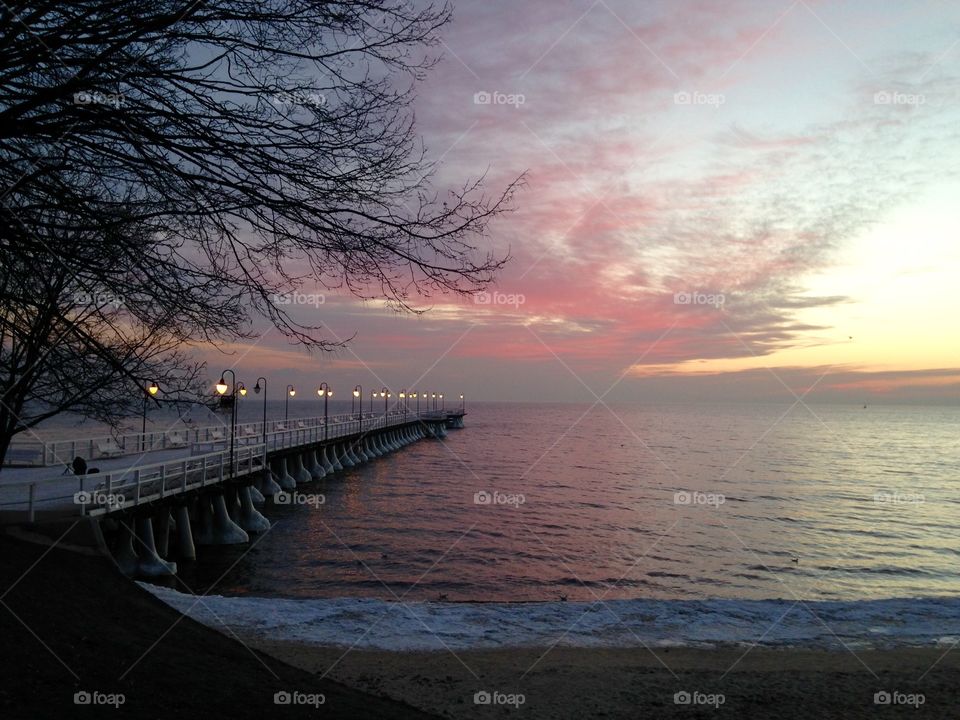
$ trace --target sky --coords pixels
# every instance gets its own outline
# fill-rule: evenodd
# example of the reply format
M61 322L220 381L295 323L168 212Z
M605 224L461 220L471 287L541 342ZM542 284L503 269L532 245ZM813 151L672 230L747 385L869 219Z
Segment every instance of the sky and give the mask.
M234 365L241 380L258 374L311 391L324 380L345 398L354 385L438 392L477 400L556 401L679 401L956 402L960 397L960 243L956 239L960 213L960 6L947 0L904 2L833 0L632 0L456 0L453 23L443 32L442 59L418 90L415 116L431 157L442 164L434 184L442 190L484 173L492 191L526 171L527 186L517 198L515 211L495 221L480 248L510 253L512 260L487 295L425 299L423 316L400 315L379 303L323 292L323 302L295 308L299 318L324 327L329 340L353 339L336 353L308 354L274 333L204 354L212 372Z

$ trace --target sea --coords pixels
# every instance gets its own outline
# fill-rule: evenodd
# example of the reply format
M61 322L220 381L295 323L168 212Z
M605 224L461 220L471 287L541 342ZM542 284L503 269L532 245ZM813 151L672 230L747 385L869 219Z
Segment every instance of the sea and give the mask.
M181 563L177 580L148 586L158 597L199 620L269 637L336 646L389 649L459 649L522 646L712 646L725 644L841 648L938 645L947 648L960 641L960 408L948 406L757 404L529 404L468 403L464 428L411 444L387 456L298 488L292 502L264 508L273 528L246 546L200 548L198 562Z

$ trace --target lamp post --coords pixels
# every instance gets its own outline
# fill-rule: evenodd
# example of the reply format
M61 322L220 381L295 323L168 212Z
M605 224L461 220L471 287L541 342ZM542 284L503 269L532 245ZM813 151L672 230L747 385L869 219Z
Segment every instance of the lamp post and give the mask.
M147 402L150 397L156 396L159 390L159 388L155 382L151 382L149 386L147 386L144 393L143 402L142 424L141 443L141 452L146 452L146 426Z
M386 417L388 402L387 400L388 396L388 390L384 387L381 391L382 396L384 399L384 405L385 413L384 424L386 424Z
M228 386L225 380L226 371L231 373L232 386L231 399L232 397L231 418L230 449L229 453L230 465L230 475L233 475L234 450L237 394L237 385L235 373L232 369L227 369L222 373L219 381L216 386L217 392L222 396L226 394Z
M460 393L461 407L461 411L465 411L465 402L464 395Z
M433 392L431 395L432 400L431 404L431 408L432 410L436 410L436 403L437 393Z
M319 396L323 397L324 401L324 440L328 440L328 398L333 394L326 382L322 382L317 392Z
M444 395L445 394L441 393L440 392L439 397L439 398L441 406L441 410L445 410Z
M406 421L407 408L406 405L406 390L402 389L400 392L399 397L401 403L401 407L403 411L404 421Z
M359 398L360 410L358 414L358 432L362 431L362 386L358 384L355 387L352 394L351 405L351 415L354 411L354 404Z
M414 393L414 397L416 398L417 402L417 413L419 419L420 411L420 397L423 393Z
M296 391L293 385L288 384L286 388L285 407L285 426L288 421L289 398L296 396Z
M265 479L269 477L268 475L269 471L267 464L267 433L266 418L267 396L266 387L267 389L267 382L266 378L261 376L257 378L254 391L258 395L261 391L261 387L260 382L263 381L263 405L262 418L263 450L263 464Z

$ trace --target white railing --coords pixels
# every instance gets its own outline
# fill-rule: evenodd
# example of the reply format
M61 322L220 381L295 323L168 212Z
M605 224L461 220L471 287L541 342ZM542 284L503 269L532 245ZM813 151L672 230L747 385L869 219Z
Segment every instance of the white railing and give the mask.
M14 498L0 500L0 511L26 511L29 522L33 522L37 509L41 506L70 515L74 514L99 515L128 509L135 506L261 471L270 454L298 447L315 445L418 420L418 414L399 411L358 420L353 418L323 425L285 430L268 430L265 444L262 436L250 442L236 436L234 441L232 473L228 435L216 451L183 457L160 463L137 465L108 472L68 477L62 476L0 485L0 493ZM420 413L424 420L436 421L438 417L434 414Z
M229 434L229 422L193 428L182 426L165 431L51 440L33 440L19 439L13 441L4 459L4 465L44 467L59 465L69 465L75 457L80 456L87 460L111 458L141 453L181 448L191 448L197 445L221 441ZM267 420L267 434L290 428L297 429L322 426L324 422L323 415L285 420ZM249 423L238 423L238 433L246 437L263 437L263 421ZM357 418L357 413L343 413L328 416L331 424ZM376 413L363 413L364 419L382 416Z

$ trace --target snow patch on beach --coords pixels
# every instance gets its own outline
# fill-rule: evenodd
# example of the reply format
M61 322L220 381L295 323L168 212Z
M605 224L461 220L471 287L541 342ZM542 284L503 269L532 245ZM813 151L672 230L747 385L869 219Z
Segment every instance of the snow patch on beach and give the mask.
M799 602L791 600L613 600L600 603L552 602L524 603L463 603L393 602L376 599L290 599L188 595L167 588L141 583L143 587L177 610L210 627L275 639L320 645L389 650L425 650L560 646L581 647L709 647L736 644L771 647L864 648L951 645L960 637L960 599L942 598Z

